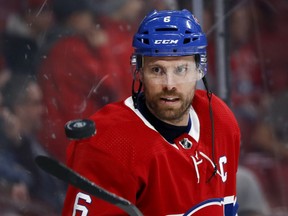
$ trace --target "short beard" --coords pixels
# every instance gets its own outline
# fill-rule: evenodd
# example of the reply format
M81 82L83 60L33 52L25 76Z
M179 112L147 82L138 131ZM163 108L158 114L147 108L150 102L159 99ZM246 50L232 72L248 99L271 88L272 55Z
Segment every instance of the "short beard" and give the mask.
M185 114L189 113L192 101L192 98L187 98L183 99L183 96L178 94L173 93L173 94L168 94L170 95L177 95L178 98L179 96L179 100L182 101L182 105L177 109L172 108L162 109L164 108L158 106L157 100L162 96L164 95L168 95L167 93L161 93L152 98L149 99L151 100L146 100L146 103L149 110L159 119L165 122L169 122L177 124L177 123L182 121L185 115Z

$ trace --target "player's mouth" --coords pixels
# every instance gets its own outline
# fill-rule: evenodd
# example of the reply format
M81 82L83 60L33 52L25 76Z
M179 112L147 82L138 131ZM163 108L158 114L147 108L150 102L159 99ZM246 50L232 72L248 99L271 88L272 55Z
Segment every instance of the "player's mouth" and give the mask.
M161 97L160 99L162 102L172 104L178 102L180 100L179 97Z

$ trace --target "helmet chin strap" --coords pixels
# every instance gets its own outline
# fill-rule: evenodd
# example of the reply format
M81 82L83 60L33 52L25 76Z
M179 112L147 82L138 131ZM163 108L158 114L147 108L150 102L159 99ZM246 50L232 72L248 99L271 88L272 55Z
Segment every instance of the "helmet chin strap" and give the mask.
M212 105L212 101L211 103L213 92L209 89L207 80L205 76L202 78L206 91L207 91L207 95L209 102L209 113L210 117L211 127L212 135L211 133L212 141L211 139L212 147L212 160L214 167L213 173L212 174L207 181L208 182L216 175L217 171L217 163L215 161L215 141L214 124L213 112Z
M135 74L140 73L136 70L135 69L134 76L132 83L132 98L135 110L136 108L137 110L138 104L138 97L141 92L142 88L142 83L139 79L136 78L137 75ZM139 85L137 91L135 91L135 82L138 80L139 81Z

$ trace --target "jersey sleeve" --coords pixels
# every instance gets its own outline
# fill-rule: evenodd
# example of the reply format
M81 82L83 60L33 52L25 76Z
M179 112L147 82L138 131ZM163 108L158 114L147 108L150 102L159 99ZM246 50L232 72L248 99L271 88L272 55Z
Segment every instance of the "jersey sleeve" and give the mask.
M128 200L134 204L136 201L137 188L139 188L137 181L129 169L123 166L121 161L115 157L116 152L112 150L107 152L105 148L96 148L90 143L100 142L100 140L96 139L95 140L76 142L71 145L69 150L74 156L70 157L68 164L74 170L94 183L107 190ZM72 186L69 186L66 196L63 211L63 215L105 215L127 215L124 211L114 205L90 195ZM117 140L110 139L105 142L101 137L101 145L113 145L113 142L120 142ZM117 153L121 155L121 152Z

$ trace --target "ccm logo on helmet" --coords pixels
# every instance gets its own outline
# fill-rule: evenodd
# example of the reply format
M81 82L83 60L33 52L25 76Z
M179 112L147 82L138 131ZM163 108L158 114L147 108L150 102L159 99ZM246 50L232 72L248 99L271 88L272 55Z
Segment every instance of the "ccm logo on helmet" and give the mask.
M177 44L179 40L155 40L154 44Z

